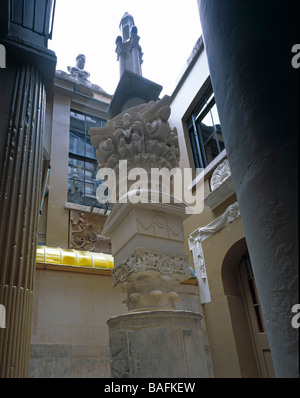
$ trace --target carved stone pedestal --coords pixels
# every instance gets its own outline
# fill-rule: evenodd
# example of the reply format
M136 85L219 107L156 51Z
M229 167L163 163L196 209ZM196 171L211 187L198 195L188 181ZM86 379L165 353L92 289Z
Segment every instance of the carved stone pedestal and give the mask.
M209 377L205 356L200 314L192 312L176 310L176 302L181 300L175 290L180 282L189 278L190 274L189 262L184 250L183 220L186 216L184 206L180 204L124 204L116 203L102 231L111 238L115 265L113 272L113 285L121 284L127 294L126 303L130 313L112 318L108 320L110 343L112 377L120 378L129 377Z
M208 377L200 319L200 314L176 310L176 303L179 299L176 289L180 282L189 278L190 272L188 257L185 253L183 222L186 217L186 205L170 195L175 195L175 183L166 184L163 179L153 184L158 169L172 170L179 166L179 149L176 128L171 129L167 121L170 115L169 96L157 102L152 101L129 109L110 120L104 127L90 130L91 141L97 149L97 156L100 167L105 169L104 174L113 170L120 182L116 195L117 200L103 228L103 234L111 239L112 251L114 258L113 285L121 284L127 295L126 302L129 313L108 320L110 338L112 377ZM131 180L128 173L134 170L143 171L143 176L147 176L137 189L123 183ZM137 192L142 200L138 201L132 200ZM101 200L101 191L96 196Z
M209 373L206 365L200 314L186 311L170 311L148 311L131 313L115 317L108 320L110 331L110 345L112 364L112 378L199 378L209 377Z

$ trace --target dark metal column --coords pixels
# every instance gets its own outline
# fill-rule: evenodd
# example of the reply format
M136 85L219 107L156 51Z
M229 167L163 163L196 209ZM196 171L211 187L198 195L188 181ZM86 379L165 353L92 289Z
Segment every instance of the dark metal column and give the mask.
M28 376L29 364L34 283L38 217L41 199L41 174L46 102L46 92L50 94L55 71L56 59L55 54L47 48L51 10L52 0L22 2L10 0L3 0L0 4L0 42L6 51L6 68L0 70L0 272L0 304L5 307L6 320L4 328L0 328L0 377L24 377Z
M31 320L36 250L36 236L41 187L41 157L42 153L45 105L45 90L43 82L39 73L35 66L27 64L20 67L17 73L8 130L7 144L4 162L0 193L1 222L0 229L0 251L1 267L0 301L7 310L6 329L2 330L0 355L1 371L1 377L21 377L26 376L28 369L31 333Z

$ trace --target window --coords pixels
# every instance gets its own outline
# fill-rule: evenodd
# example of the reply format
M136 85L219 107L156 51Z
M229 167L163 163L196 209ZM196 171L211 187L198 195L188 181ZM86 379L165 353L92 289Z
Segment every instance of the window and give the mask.
M197 168L204 168L225 148L218 114L213 91L211 85L195 108L191 115L187 121L189 135L195 166Z
M90 137L88 133L91 127L102 127L107 122L103 119L99 118L71 110L70 115L69 155L68 170L68 201L74 203L90 206L95 206L97 202L96 197L96 190L100 182L96 178L97 171L98 169L95 149L90 141Z
M255 281L251 264L249 255L248 253L243 256L239 265L240 268L240 272L243 272L247 281L249 295L251 298L249 301L249 305L253 310L256 320L259 333L263 333L265 330L262 314L256 287Z

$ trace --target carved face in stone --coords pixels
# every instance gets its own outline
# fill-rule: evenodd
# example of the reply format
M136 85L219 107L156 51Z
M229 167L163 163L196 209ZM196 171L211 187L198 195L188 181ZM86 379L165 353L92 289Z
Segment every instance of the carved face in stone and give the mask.
M84 69L85 65L86 59L85 55L81 54L79 54L76 58L76 67L82 70Z

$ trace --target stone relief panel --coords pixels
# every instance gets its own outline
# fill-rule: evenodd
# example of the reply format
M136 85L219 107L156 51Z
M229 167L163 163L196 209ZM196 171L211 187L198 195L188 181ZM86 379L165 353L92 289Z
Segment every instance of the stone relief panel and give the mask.
M190 272L188 256L184 255L171 255L167 253L143 248L136 248L130 256L112 270L112 281L114 288L117 284L121 283L123 291L127 292L127 298L123 301L128 307L128 311L162 308L167 309L175 309L175 303L180 300L179 296L175 291L177 285L183 280L189 278Z
M111 244L110 239L102 235L103 226L106 220L105 216L96 215L92 213L85 213L71 209L70 213L69 236L69 248L71 249L104 253L107 254L111 254Z
M211 191L213 191L217 188L226 180L231 176L231 171L229 165L228 159L226 159L221 163L220 163L214 171L213 173L210 181Z
M138 216L136 219L137 227L138 231L142 233L148 233L155 236L160 236L171 239L182 241L184 240L184 229L181 220L174 216L169 215L163 211L152 210L146 218L147 214L144 214L143 218Z

